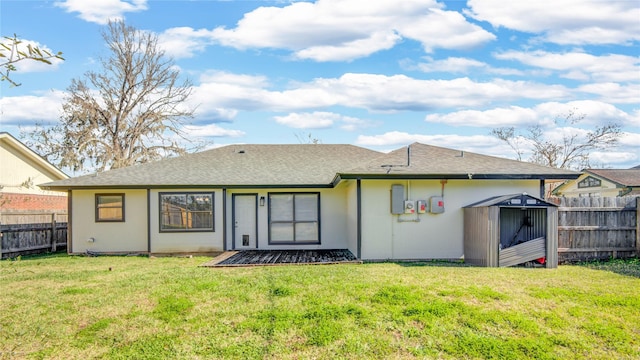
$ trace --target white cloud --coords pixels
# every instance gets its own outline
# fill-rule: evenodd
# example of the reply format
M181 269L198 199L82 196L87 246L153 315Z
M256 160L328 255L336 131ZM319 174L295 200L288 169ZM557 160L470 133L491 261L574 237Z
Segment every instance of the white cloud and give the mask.
M205 125L188 125L183 127L183 130L188 137L240 137L245 135L244 131L237 130L233 130L225 129L215 124L209 124Z
M544 40L559 44L630 44L634 41L640 40L640 8L636 1L605 1L559 0L513 1L506 6L504 0L468 0L469 10L464 12L473 18L491 23L494 27L501 27L536 34L541 34Z
M147 9L147 0L103 0L97 1L75 0L57 1L55 5L64 9L68 12L78 12L80 18L86 21L104 25L110 20L122 20L126 12L139 12Z
M37 122L57 122L62 111L62 104L64 100L65 93L61 91L56 90L47 92L40 96L30 95L10 97L0 97L0 122L4 125L12 124L21 125L31 125Z
M240 49L255 48L273 48L290 50L295 58L319 61L345 61L367 56L373 53L391 48L402 39L416 40L421 43L426 52L431 52L434 48L455 49L469 49L493 40L495 36L478 26L469 22L458 12L444 10L441 4L433 0L407 0L399 2L352 0L319 0L314 3L296 2L283 7L260 7L246 14L232 30L220 27L213 30L212 35L220 44Z
M431 114L426 116L425 121L433 123L441 123L454 126L468 126L494 128L507 126L524 127L535 125L540 125L544 127L555 127L555 120L574 112L574 119L584 116L580 123L584 125L603 125L609 123L629 124L640 121L638 112L634 113L628 113L610 104L598 101L584 100L564 103L554 102L541 103L531 108L512 106L505 108L497 108L486 110L466 110L442 114Z
M612 151L602 152L600 151L590 152L589 157L590 163L592 168L598 168L603 166L607 167L618 168L628 168L627 164L636 163L640 162L640 158L637 153L627 152ZM620 164L626 164L621 166Z
M515 60L527 65L555 71L559 73L558 76L576 80L591 80L605 82L636 82L640 80L640 59L630 56L614 54L596 56L582 52L554 53L543 51L522 52L518 51L507 51L494 54L494 57L501 60Z
M483 154L511 158L515 158L515 152L501 141L493 136L485 135L471 135L467 136L452 134L440 134L432 135L418 134L396 131L392 131L383 134L370 136L361 135L356 139L356 144L361 146L376 147L391 147L395 148L417 142L437 146Z
M406 63L405 61L405 67L418 70L426 73L439 72L458 74L460 73L465 74L475 72L479 72L491 74L510 75L523 75L523 71L515 69L501 68L495 68L484 62L469 58L451 57L441 60L435 60L430 57L424 57L425 62L421 62L416 64Z
M367 56L375 52L392 48L402 38L393 32L378 31L367 38L358 39L348 42L335 45L331 45L311 46L296 52L296 57L302 59L309 59L321 62L328 61L348 61L357 58Z
M291 113L285 116L275 116L274 118L277 123L290 127L300 129L320 129L332 127L334 123L340 119L341 115L328 112L315 112L311 113Z
M194 30L193 28L187 27L178 27L168 29L158 35L158 46L164 50L166 55L170 56L176 59L183 58L190 58L204 51L208 45L212 43L211 36L211 32L205 29Z
M354 131L360 128L366 127L370 125L368 121L335 113L317 111L315 112L291 113L285 116L275 116L274 119L280 124L290 127L300 129L321 129L334 127L334 125L339 125L340 129L347 131Z
M537 124L541 120L538 116L538 113L533 109L516 106L511 106L507 108L496 108L488 110L465 110L443 114L431 114L426 116L425 121L432 123L441 123L454 126L494 127L515 126L525 126Z
M261 77L223 73L217 73L201 78L202 83L195 89L195 93L200 102L208 102L208 106L227 109L250 110L293 111L334 106L341 106L365 109L373 112L422 111L455 107L469 107L486 105L496 101L501 102L522 99L536 99L540 100L569 98L571 94L570 90L560 85L549 85L524 81L511 81L498 79L488 82L476 82L466 78L447 80L421 80L402 75L389 76L385 75L347 73L338 78L319 78L306 83L291 84L287 90L271 90L266 80Z
M618 83L608 82L606 83L595 83L583 85L577 88L578 91L590 94L594 94L600 96L599 100L612 103L625 104L640 104L640 84L622 85Z

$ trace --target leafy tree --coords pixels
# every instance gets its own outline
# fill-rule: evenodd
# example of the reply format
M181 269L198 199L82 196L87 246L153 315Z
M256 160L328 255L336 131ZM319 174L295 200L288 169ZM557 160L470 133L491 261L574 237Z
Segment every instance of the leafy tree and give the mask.
M44 49L27 44L26 47L22 46L23 41L18 39L16 34L12 37L3 37L0 43L0 81L7 81L13 86L19 86L21 85L10 78L10 73L17 70L15 64L21 61L28 60L44 63L50 65L52 64L51 60L56 59L65 60L62 56L62 52L52 53Z
M68 94L62 107L63 112L59 124L51 127L44 127L40 124L31 134L31 141L29 145L53 163L77 171L90 167L99 171L124 167L155 160L166 156L184 154L187 150L182 144L191 143L184 135L181 129L187 119L193 117L193 110L185 108L184 104L193 89L188 79L179 84L179 72L174 66L173 60L166 58L164 52L158 46L157 35L127 26L122 20L108 23L102 34L110 53L109 57L99 59L102 66L100 72L88 71L82 79L73 79L67 90Z
M563 116L556 118L555 124L563 130L559 139L551 139L547 137L541 125L530 126L526 132L520 133L513 127L504 127L493 129L490 133L505 142L516 152L518 160L522 160L525 153L525 148L530 148L531 155L528 161L556 168L573 169L589 168L589 153L594 150L611 148L617 145L621 131L621 124L611 123L597 127L592 131L568 130L584 119L586 115L578 113L574 110Z

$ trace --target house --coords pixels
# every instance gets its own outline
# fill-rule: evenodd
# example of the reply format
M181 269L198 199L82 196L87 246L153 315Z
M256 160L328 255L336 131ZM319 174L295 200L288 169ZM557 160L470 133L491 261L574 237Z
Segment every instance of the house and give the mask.
M70 253L204 253L248 249L348 249L360 259L459 259L463 257L463 207L492 196L525 192L543 197L545 179L576 179L579 173L473 153L415 143L387 154L351 145L307 144L289 145L232 145L174 158L43 184L42 188L67 192L70 199L70 232L68 248Z
M35 212L67 212L67 199L66 194L55 191L44 190L38 187L37 184L59 180L68 179L67 175L33 151L10 134L6 132L0 132L0 213Z
M629 169L586 169L577 179L568 181L554 189L553 194L557 196L574 197L612 197L632 195L640 195L640 167L636 167Z

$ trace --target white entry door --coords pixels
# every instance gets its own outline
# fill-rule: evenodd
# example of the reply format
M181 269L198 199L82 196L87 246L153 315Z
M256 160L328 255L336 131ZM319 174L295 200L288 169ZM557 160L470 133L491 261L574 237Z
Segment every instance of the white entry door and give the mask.
M257 194L233 194L233 205L234 209L233 216L234 227L233 232L235 249L244 249L257 248Z

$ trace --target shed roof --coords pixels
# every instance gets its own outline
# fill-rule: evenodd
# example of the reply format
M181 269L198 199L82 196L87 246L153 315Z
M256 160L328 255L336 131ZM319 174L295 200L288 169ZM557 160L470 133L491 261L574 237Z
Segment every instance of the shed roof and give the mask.
M522 193L518 194L512 194L496 196L465 206L466 208L475 207L487 207L491 206L514 207L557 207L557 205L526 193Z
M482 178L537 179L551 178L574 179L580 174L571 171L555 169L528 163L415 143L387 154L351 145L321 144L267 145L231 145L174 158L165 159L151 163L137 165L40 185L55 190L79 188L132 188L179 187L332 187L342 178L369 178L468 178L470 173L473 179Z

